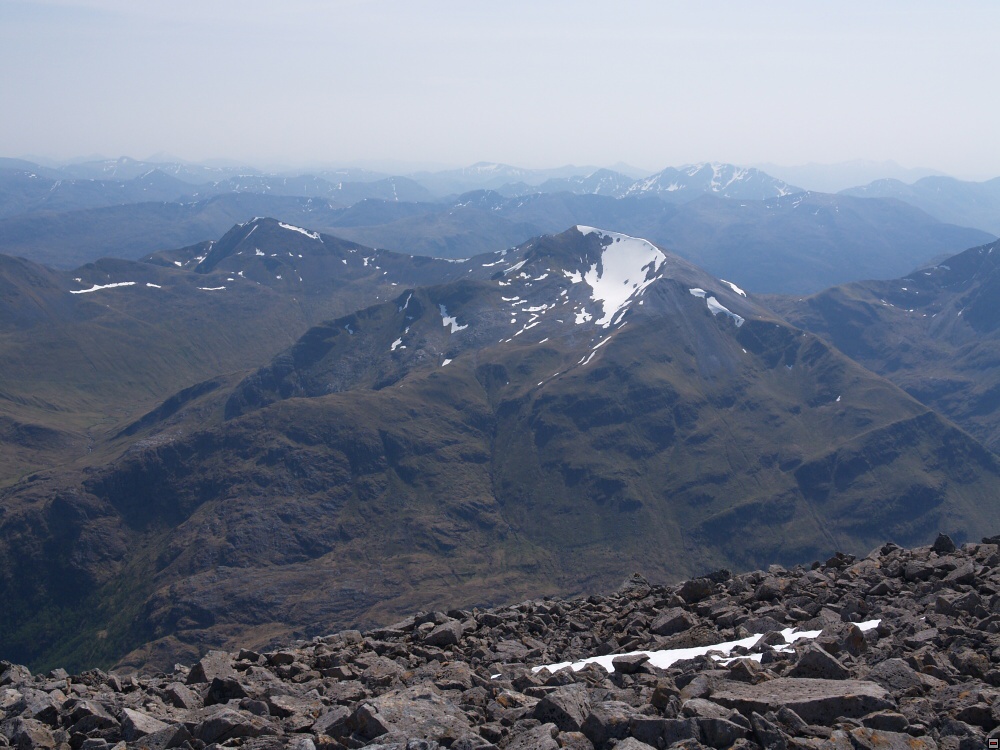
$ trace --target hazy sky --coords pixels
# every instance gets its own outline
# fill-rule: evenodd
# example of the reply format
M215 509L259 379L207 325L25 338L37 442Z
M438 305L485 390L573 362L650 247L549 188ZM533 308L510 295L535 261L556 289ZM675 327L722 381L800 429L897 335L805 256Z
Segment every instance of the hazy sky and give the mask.
M485 159L533 167L624 162L651 169L705 160L791 164L867 159L930 167L973 179L1000 175L1000 150L997 146L1000 2L929 2L918 0L711 2L556 0L117 0L0 0L0 155L128 155L141 158L163 151L189 160L217 157L295 165L389 159L462 165Z

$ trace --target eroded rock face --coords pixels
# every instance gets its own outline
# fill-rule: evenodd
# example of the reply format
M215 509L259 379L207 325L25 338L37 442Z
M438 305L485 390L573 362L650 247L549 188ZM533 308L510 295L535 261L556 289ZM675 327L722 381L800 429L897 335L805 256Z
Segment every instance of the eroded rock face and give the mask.
M888 544L860 561L842 554L812 568L710 576L674 587L656 586L634 576L615 594L571 601L539 600L496 609L426 613L371 632L347 631L269 652L209 652L190 668L178 667L168 675L107 674L96 669L73 677L60 670L36 677L23 667L0 662L0 747L100 750L131 748L202 750L209 745L320 750L368 747L386 750L611 748L880 749L982 748L1000 735L1000 556L996 540L957 547L940 538L933 547L906 550ZM751 646L735 647L724 661L706 647L745 638L755 632L763 635ZM538 666L601 656L613 672L594 662L580 669L532 670ZM667 665L654 651L697 647ZM783 630L811 633L790 643Z

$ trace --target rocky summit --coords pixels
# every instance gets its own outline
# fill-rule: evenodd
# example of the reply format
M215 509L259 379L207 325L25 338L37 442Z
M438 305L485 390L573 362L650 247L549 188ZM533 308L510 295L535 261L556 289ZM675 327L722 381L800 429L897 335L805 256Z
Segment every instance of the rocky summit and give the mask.
M349 630L265 653L210 651L195 664L152 675L88 671L71 677L61 668L35 677L24 667L0 661L0 747L88 750L136 748L291 747L306 750L370 747L397 750L452 748L643 750L647 748L705 748L853 750L969 750L989 747L1000 735L1000 536L958 546L942 534L933 545L908 550L888 543L861 559L839 553L822 563L734 575L724 570L672 586L652 585L636 574L611 595L572 600L540 599L500 608L418 613L390 627L364 632Z

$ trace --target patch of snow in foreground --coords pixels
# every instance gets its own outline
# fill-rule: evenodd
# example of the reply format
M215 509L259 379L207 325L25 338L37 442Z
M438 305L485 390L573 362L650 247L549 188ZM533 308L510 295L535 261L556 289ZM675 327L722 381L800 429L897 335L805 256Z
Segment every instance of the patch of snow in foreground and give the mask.
M198 287L199 290L208 291L216 291L225 290L226 286L220 286L218 287Z
M154 288L158 288L156 289L162 288L161 285L156 284L147 282L145 287Z
M649 241L625 235L584 226L577 226L578 231L585 236L595 232L603 239L612 239L603 249L600 264L594 263L583 277L592 290L592 299L602 304L603 316L594 323L608 328L616 315L635 297L639 295L657 278L656 273L667 257Z
M130 282L118 282L105 285L95 285L88 289L82 290L71 290L70 294L80 294L91 293L99 290L111 288L131 286L136 284L136 282L128 281Z
M457 318L448 315L445 305L441 304L439 307L440 313L445 327L451 326L451 334L468 328L468 324L462 325L458 325Z
M320 238L319 234L299 227L279 222L279 226L285 229L297 232L315 240L319 240Z
M610 673L615 671L613 661L616 657L643 654L649 655L649 665L659 668L665 669L677 661L689 659L706 654L710 651L717 651L727 655L737 646L749 649L754 647L763 634L756 634L739 640L706 646L655 651L637 651L624 654L611 654L589 658L576 662L563 662L531 668L534 674L546 668L551 673L570 666L575 672L592 663L597 664ZM813 639L819 636L822 631L797 631L792 628L787 628L780 631L788 644L804 638ZM879 626L880 620L856 623L863 632ZM720 655L717 660L726 658Z
M441 366L446 366L452 362L454 360L450 359L444 359Z

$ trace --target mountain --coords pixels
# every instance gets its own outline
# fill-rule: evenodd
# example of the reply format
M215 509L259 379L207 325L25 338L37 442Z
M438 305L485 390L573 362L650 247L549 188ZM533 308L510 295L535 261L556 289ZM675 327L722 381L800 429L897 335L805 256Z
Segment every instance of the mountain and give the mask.
M564 178L555 178L545 181L533 191L545 193L568 192L579 194L607 195L617 198L624 197L635 182L635 179L621 173L606 169L600 169L585 176L577 175Z
M349 625L391 622L403 612L444 605L467 606L611 585L638 568L670 579L722 565L745 570L763 560L791 565L838 549L865 550L881 539L922 540L941 528L961 539L1000 523L1000 461L973 438L815 336L791 327L729 281L721 281L644 240L580 226L459 264L445 283L397 288L392 298L314 326L268 363L205 394L193 414L176 409L181 393L103 439L90 462L29 475L0 491L1 641L11 658L34 663L105 664L124 658L157 666L228 643L260 644L293 632L309 636ZM196 257L208 274L231 272L224 264L279 258L247 254L257 238L242 229ZM278 226L271 229L303 243L319 242L308 231ZM152 265L153 271L197 275Z
M434 172L420 172L409 175L414 180L435 194L443 197L478 190L497 190L510 183L524 183L530 185L538 185L550 179L560 179L589 174L595 171L595 167L578 167L569 165L564 167L549 169L529 169L491 162L480 162L464 168Z
M0 366L0 486L50 466L84 460L101 449L103 442L181 391L212 380L214 390L234 374L260 366L318 322L397 295L398 287L441 282L469 272L449 262L375 250L265 218L235 227L219 240L155 256L141 262L105 259L69 272L55 271L24 260L0 256L0 338L4 353Z
M69 269L105 257L136 259L153 252L186 246L220 236L232 226L255 216L274 215L298 225L323 225L324 221L312 222L310 218L321 217L333 210L326 201L315 201L311 199L239 193L188 203L141 203L51 214L47 213L26 215L0 220L0 253L20 256L58 268Z
M804 299L771 299L768 304L793 323L824 337L847 355L889 379L916 398L951 419L996 452L1000 452L1000 319L996 302L1000 295L1000 242L971 249L896 280L859 282L836 287Z
M257 173L258 170L243 166L229 165L223 166L217 165L197 164L175 161L154 161L138 160L124 156L116 159L101 159L78 162L64 165L59 168L60 175L65 178L87 180L129 180L134 179L152 170L158 170L184 182L196 185L211 181L216 181L241 174Z
M728 198L751 200L762 200L785 196L803 191L754 168L744 168L729 164L711 163L701 163L679 168L668 168L658 173L637 181L626 191L625 195L643 194L656 196L674 202L685 202L704 194L710 194Z
M909 185L895 179L882 179L863 186L844 190L842 194L863 197L883 197L901 200L917 207L942 221L963 226L975 227L995 234L1000 234L1000 177L984 182L970 182L944 176L927 176Z
M316 198L324 198L344 206L352 205L362 200L377 199L396 202L400 201L415 202L432 200L434 195L414 181L404 177L389 177L376 180L352 181L338 180L334 182L321 177L306 175L290 177L275 175L250 174L237 176L202 186L190 194L195 199L230 193L245 193Z
M254 193L231 193L204 200L182 203L144 203L71 212L24 215L0 220L0 251L66 269L107 255L135 259L154 252L191 245L219 236L233 225L257 216L273 216L290 224L328 232L368 246L453 259L513 247L539 234L557 232L573 224L613 226L632 234L647 237L720 276L736 279L741 285L756 292L813 293L834 284L866 278L892 278L930 260L994 239L984 232L942 224L917 209L897 201L808 193L761 201L726 199L707 194L682 204L669 203L647 193L621 198L594 194L538 193L511 198L494 191L475 191L443 203L366 199L345 208L326 200ZM385 190L384 183L364 183L376 192Z
M770 164L757 164L756 167L772 175L795 184L802 185L805 189L817 192L836 193L856 186L884 179L912 182L928 176L944 176L941 172L927 168L906 168L892 161L853 160L845 162L831 164L811 163L793 166Z
M158 170L152 170L127 181L99 180L74 180L46 178L33 170L14 170L0 169L0 217L6 218L23 214L43 212L60 212L153 201L175 201L185 196L190 190L191 186Z

